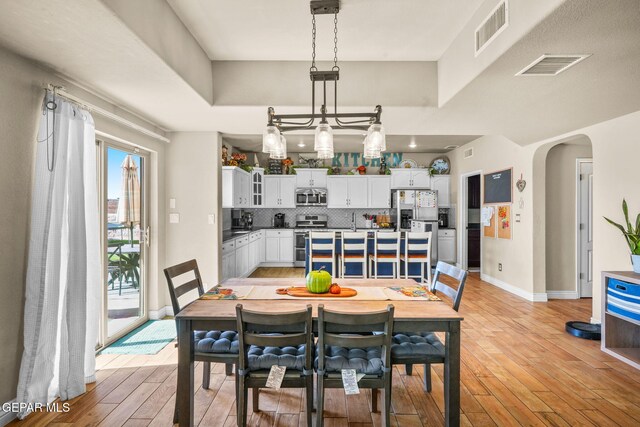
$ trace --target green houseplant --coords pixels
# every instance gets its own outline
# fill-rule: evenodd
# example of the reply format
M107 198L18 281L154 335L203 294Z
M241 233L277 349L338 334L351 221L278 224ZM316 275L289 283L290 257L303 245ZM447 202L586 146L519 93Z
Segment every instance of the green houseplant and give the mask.
M640 273L640 212L636 218L635 225L629 221L628 208L626 201L623 198L622 207L623 213L625 218L626 228L622 225L617 223L606 217L603 218L621 231L626 240L631 252L631 259L634 272Z

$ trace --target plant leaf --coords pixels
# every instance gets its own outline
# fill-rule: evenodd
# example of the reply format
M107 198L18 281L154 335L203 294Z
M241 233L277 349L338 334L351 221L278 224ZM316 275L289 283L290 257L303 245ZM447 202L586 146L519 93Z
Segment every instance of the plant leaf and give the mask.
M613 221L606 217L603 218L622 232L629 247L632 252L635 250L635 245L632 244L629 238L629 233L625 230L623 226Z
M639 235L640 235L640 213L639 213L636 220L636 228L635 233Z
M626 225L627 223L627 228L629 233L633 233L633 229L631 224L629 221L628 210L628 206L626 200L627 199L623 199L622 207L625 219Z

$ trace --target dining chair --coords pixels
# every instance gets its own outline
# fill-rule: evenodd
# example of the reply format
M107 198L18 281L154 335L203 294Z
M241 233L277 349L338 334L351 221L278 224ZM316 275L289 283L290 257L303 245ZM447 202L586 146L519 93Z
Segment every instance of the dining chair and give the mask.
M323 423L324 393L326 388L343 388L342 369L354 369L357 374L365 374L358 383L358 388L372 388L372 412L377 412L377 389L384 389L383 421L385 426L390 426L391 378L392 374L391 369L390 351L394 309L393 305L388 305L386 310L376 312L358 313L348 313L325 310L323 305L318 305L318 326L317 357L315 363L317 374L317 415L316 426L321 427ZM341 334L336 331L344 330L346 324L355 334ZM384 331L377 334L360 335L359 332L370 332L376 330Z
M367 244L368 232L351 232L343 231L341 234L341 250L338 256L338 262L340 270L340 278L367 278ZM346 269L348 264L361 264L362 271L362 275L346 275Z
M306 416L307 426L312 426L313 396L313 358L315 354L313 339L312 307L308 304L305 310L283 313L269 313L244 310L242 304L235 306L240 347L236 380L237 388L237 422L239 426L247 426L247 411L248 389L253 388L253 412L259 412L259 389L266 386L271 366L283 366L287 368L280 388L306 388Z
M369 275L376 279L384 277L385 278L397 278L400 264L400 232L376 232L374 235L374 253L369 255ZM383 276L378 274L379 266L381 264L387 263L392 265L392 274Z
M202 388L208 389L210 382L211 362L226 364L226 375L232 375L233 365L237 363L238 357L238 335L236 331L214 331L194 331L194 361L203 361L203 377ZM191 300L181 305L180 298L196 289L199 298L204 292L203 284L196 260L192 260L166 268L164 272L168 285L174 316L180 312ZM176 279L184 275L194 277L178 285ZM177 401L174 416L174 422L177 422Z
M417 333L395 333L392 338L391 353L392 364L404 364L407 375L412 375L412 365L420 363L424 364L424 387L426 391L430 392L432 388L431 381L431 363L445 363L445 347L435 333L426 331ZM453 309L458 312L467 276L467 271L440 261L437 265L430 290L435 294L442 293L451 299ZM443 276L449 276L449 280L457 282L456 289L442 282Z
M122 243L109 242L107 258L108 264L108 273L110 277L108 281L108 285L111 285L113 291L115 288L115 281L118 280L119 282L119 295L121 295L122 289L122 281L124 274L124 270L122 260Z
M336 276L335 263L335 232L326 232L311 231L309 239L310 243L310 249L309 254L310 258L309 267L313 271L315 263L322 263L326 268L326 264L329 263L331 267L330 275Z
M431 258L432 232L407 232L405 235L405 242L404 253L400 255L400 260L404 267L404 275L406 279L413 278L418 278L420 283L425 282L425 263L426 265L426 283L431 283ZM420 275L411 275L409 272L411 264L420 264Z

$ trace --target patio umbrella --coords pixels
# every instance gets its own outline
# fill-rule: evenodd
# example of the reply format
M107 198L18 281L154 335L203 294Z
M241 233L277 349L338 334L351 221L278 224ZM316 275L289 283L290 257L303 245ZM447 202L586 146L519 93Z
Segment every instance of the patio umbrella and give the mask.
M130 230L130 242L133 246L133 228L134 224L139 223L141 214L140 205L141 200L140 193L140 182L138 174L138 169L136 163L131 155L127 155L124 160L121 166L122 170L122 187L121 196L118 203L117 217L117 221L122 224L129 226Z

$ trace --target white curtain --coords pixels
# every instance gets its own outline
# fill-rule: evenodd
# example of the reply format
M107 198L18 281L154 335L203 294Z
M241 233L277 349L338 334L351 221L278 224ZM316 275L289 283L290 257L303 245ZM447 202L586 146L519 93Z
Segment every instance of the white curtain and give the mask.
M31 220L24 318L24 346L16 401L24 403L49 403L57 397L67 400L86 392L85 383L95 381L95 349L98 333L100 297L100 268L99 211L97 191L97 164L94 121L91 114L75 105L48 93L43 104L36 154L35 177L32 196ZM22 419L27 415L26 411L19 414Z

